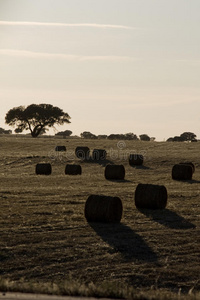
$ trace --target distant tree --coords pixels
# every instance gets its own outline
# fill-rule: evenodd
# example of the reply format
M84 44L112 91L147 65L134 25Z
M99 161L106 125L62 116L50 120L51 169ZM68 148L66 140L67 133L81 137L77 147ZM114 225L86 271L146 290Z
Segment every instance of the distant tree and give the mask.
M183 141L191 141L196 139L196 135L194 133L190 132L185 132L180 135L180 136Z
M72 133L72 131L68 130L64 130L66 131L62 131L55 134L56 136L60 136L67 137L71 135Z
M47 127L54 127L55 124L62 125L65 123L70 123L70 116L61 109L50 104L32 104L26 107L22 106L17 107L10 109L6 115L5 119L5 123L11 126L16 126L15 132L22 132L25 130L30 130L32 137L36 137L40 134L47 130Z
M119 140L124 139L124 135L122 134L110 134L108 137L108 139L115 140L113 139L118 139Z
M115 139L119 139L120 137L119 136L121 135L117 134L110 134L107 138L112 140Z
M12 130L6 130L2 128L0 128L0 134L12 134Z
M139 135L141 141L150 141L150 137L146 134L141 134L143 135Z
M166 140L168 142L173 142L173 139L175 138L171 137Z
M183 142L185 140L180 136L175 136L173 139L173 141L178 142Z
M136 136L134 133L127 133L125 134L111 134L106 138L113 140L115 139L120 140L138 140L137 134Z
M138 140L138 138L136 134L132 133L127 133L124 135L126 140Z
M181 142L184 140L179 136L173 136L175 137L171 137L167 139L167 142Z
M87 139L97 139L97 136L91 133L92 132L85 131L79 135L82 136L80 137Z
M197 141L196 136L194 133L189 132L185 132L183 133L179 136L176 136L168 138L167 141L179 142L190 141Z
M98 135L98 137L97 135L98 139L106 139L107 137L107 135Z

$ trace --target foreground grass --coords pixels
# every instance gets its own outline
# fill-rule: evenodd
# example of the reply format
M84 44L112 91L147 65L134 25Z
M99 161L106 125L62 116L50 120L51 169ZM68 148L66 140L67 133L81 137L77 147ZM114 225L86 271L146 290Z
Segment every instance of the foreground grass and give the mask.
M200 222L199 188L200 184L200 143L167 143L145 142L127 142L123 144L116 141L84 141L76 139L63 140L42 138L36 139L29 138L1 137L0 142L0 264L1 290L31 291L74 295L141 299L177 299L181 297L197 299L200 286L199 276ZM123 217L120 224L88 224L84 217L84 207L86 199L91 194L102 194L120 197L123 203ZM139 182L165 185L168 192L168 204L166 210L150 211L138 211L134 204L134 192ZM90 148L103 148L107 150L108 156L106 163L81 162L73 155L75 147L84 144ZM192 161L195 165L196 169L192 181L172 181L171 176L172 165L182 161ZM105 163L125 164L127 180L119 182L105 180L104 175ZM145 157L144 166L133 168L128 165L127 156L129 152L142 153ZM51 162L53 171L51 176L35 176L35 165L39 162ZM83 171L82 176L65 176L64 171L66 163L80 163ZM53 150L57 144L66 145L68 153L57 153Z
M93 282L87 285L83 283L70 279L59 283L45 283L41 284L37 282L32 282L26 283L22 280L19 282L14 282L7 280L0 280L0 292L18 292L40 294L58 295L67 296L91 297L102 298L128 299L139 300L196 300L200 299L200 293L193 294L192 290L186 295L181 293L181 289L177 294L170 292L166 290L159 290L153 289L146 291L139 291L132 287L114 283L108 282L101 283L100 285L95 285Z

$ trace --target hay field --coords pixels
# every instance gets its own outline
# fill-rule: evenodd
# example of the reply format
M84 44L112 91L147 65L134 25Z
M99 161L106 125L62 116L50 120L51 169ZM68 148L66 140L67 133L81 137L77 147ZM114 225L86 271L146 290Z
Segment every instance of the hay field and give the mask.
M162 290L182 294L199 292L200 284L199 277L200 269L200 143L121 141L45 138L34 139L29 137L0 136L0 272L1 280L6 279L17 282L35 282L41 285L47 283L60 283L67 280L75 280L81 283L98 285L105 282L128 287L132 287L139 291ZM120 224L104 224L96 223L88 224L84 217L84 207L86 199L90 194L102 194L120 197L123 203L123 216ZM165 210L151 211L138 211L134 204L134 193L138 183L148 183L165 185L168 192L168 204ZM108 155L106 162L98 163L93 161L87 162L80 162L82 169L82 176L66 176L64 172L66 163L79 163L74 154L74 148L81 145L88 146L91 150L95 148L107 149ZM173 165L182 161L192 161L195 165L196 169L192 181L176 181L171 179L171 170ZM109 163L123 164L126 170L125 181L109 181L104 178L105 163ZM50 176L35 175L35 165L40 162L51 162L53 171ZM145 159L142 167L130 167L127 158L130 152L143 154ZM53 151L57 145L66 145L67 153Z

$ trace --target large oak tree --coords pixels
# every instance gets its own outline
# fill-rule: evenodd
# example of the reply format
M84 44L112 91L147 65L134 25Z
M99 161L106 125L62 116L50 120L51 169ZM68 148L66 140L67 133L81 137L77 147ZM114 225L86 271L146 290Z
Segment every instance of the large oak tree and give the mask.
M15 107L9 110L6 115L5 119L5 123L11 126L16 127L15 132L22 132L25 130L30 130L32 137L36 137L47 129L47 127L54 127L54 125L62 125L65 123L70 123L70 116L61 109L50 104L32 104L26 107L24 106Z

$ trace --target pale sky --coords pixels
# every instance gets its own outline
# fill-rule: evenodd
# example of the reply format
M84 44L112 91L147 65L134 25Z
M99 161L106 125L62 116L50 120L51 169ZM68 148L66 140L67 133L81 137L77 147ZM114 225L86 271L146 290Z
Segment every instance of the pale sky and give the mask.
M0 0L0 95L1 103L0 126L7 129L14 129L5 125L5 116L7 111L13 107L35 103L48 103L59 107L71 116L71 124L57 127L58 131L69 130L78 135L85 130L97 134L125 133L132 132L138 135L147 134L151 137L156 137L156 141L162 141L186 131L194 132L200 139L200 16L200 0Z

